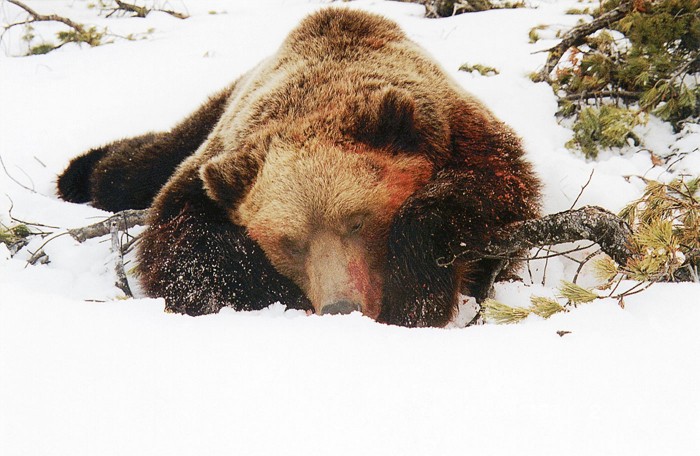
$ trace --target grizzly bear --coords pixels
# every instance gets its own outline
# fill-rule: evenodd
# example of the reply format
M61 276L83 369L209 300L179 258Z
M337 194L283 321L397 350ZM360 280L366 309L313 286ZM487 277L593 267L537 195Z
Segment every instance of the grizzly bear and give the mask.
M304 19L274 54L217 94L171 131L122 140L91 150L73 160L58 180L59 195L67 201L86 202L110 211L150 207L148 226L139 244L140 280L147 295L165 298L167 310L194 315L218 312L224 305L240 310L261 309L277 301L318 314L340 314L358 311L381 322L409 326L443 326L453 317L460 291L483 300L504 263L498 259L458 256L459 251L479 251L499 229L515 221L536 217L539 212L539 184L515 134L474 97L463 90L393 22L373 14L345 9L325 9Z

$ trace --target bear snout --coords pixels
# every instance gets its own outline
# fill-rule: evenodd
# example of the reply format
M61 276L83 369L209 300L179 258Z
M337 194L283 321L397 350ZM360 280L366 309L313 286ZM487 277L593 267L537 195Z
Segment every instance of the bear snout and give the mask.
M316 234L311 241L306 264L307 281L308 287L304 290L311 302L316 313L321 315L340 314L348 314L354 311L359 311L373 316L376 298L372 284L371 274L366 257L368 253L364 244L359 237L351 239L328 232L322 232Z

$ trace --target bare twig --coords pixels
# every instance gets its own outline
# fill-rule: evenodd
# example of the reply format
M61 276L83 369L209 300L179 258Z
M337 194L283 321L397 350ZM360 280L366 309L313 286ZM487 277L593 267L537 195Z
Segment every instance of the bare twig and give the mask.
M558 251L550 247L553 246L544 247L538 250L543 250L548 253L547 258L551 258L560 256L577 263L581 263L581 260L577 259L569 254L579 252L589 249L597 244L594 243L589 243L591 244L576 247L565 251ZM539 257L535 256L530 259L534 260L546 258L542 256Z
M119 231L120 231L118 219L111 218L110 226L111 242L111 247L115 263L114 267L117 279L115 285L124 292L127 297L133 297L124 268L122 245L120 241Z
M122 248L124 253L126 254L130 252L139 242L141 240L140 236L136 235L138 236L129 236L128 240L127 241L122 243Z
M545 263L543 268L542 275L541 286L545 286L547 274L547 269L549 264L549 260L550 256L546 256L545 259ZM550 245L548 246L544 246L539 248L537 254L537 255L544 249L553 247Z
M8 215L12 221L18 223L35 227L47 228L52 229L61 229L60 227L54 226L38 223L25 221L21 219L17 218L13 216L12 212L14 208L14 202L9 195L5 194L8 199L10 203L10 207L8 209ZM38 232L32 232L32 234L50 234L52 233Z
M549 259L558 256L563 256L573 261L577 261L567 255L567 253L571 253L589 248L590 246L580 248L576 248L568 252L558 252L555 254L544 256L539 255L542 250L552 253L551 245L544 246L540 246L535 254L527 259L527 267L531 282L533 282L532 274L529 261L540 259L545 259L545 263L542 276L542 285L545 286L546 272ZM569 211L573 210L576 205L591 181L595 171L593 168L585 184L581 188L576 198L569 208Z
M614 299L621 300L626 297L634 295L643 292L655 283L653 280L649 282L639 282L634 285L628 289L615 295L614 296L614 291L610 293L607 297Z
M578 194L576 198L570 207L569 210L573 210L586 189L590 183L595 172L595 169L592 169L586 182L582 187Z
M482 259L507 260L516 261L524 261L545 260L557 257L564 257L573 261L578 262L580 261L569 256L569 254L589 249L595 245L595 243L588 245L575 247L564 251L557 251L551 248L552 245L543 246L538 248L536 254L523 257L518 257L511 253L507 254L493 254L483 253L480 251L466 250L456 255L454 255L449 259L441 257L436 260L438 266L445 267L453 264L458 258L463 257L469 258L473 262L475 258ZM544 255L539 255L543 251L548 253Z
M545 286L547 268L549 263L549 259L556 256L563 256L573 261L578 261L570 257L566 254L570 252L562 252L557 255L552 255L544 257L539 257L539 254L543 249L548 252L551 252L551 246L541 246L538 250L534 256L528 261L528 272L530 270L529 261L544 258L545 262L542 275L542 286ZM576 205L586 189L590 183L592 179L595 169L592 169L586 182L581 188L577 196L572 204L568 210L573 210ZM585 249L589 247L584 247L586 248L573 250L572 252ZM530 271L531 282L532 282L532 275Z
M1 155L0 156L0 165L2 166L3 170L8 177L9 178L18 185L23 188L33 193L37 193L35 189L26 186L19 181L10 174L5 165Z
M600 248L590 254L585 258L583 260L579 261L579 265L573 278L572 283L576 284L579 276L584 266L593 258L601 253L601 252Z

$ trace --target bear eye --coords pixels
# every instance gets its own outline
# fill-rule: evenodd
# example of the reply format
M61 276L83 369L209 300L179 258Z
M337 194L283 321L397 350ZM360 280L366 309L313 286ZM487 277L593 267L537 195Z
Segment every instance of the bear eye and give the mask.
M290 255L295 256L301 256L305 254L307 250L306 245L300 242L298 242L291 238L285 237L281 242L283 247Z
M350 234L354 234L359 232L362 228L364 225L364 216L358 216L353 220L351 221L349 231Z

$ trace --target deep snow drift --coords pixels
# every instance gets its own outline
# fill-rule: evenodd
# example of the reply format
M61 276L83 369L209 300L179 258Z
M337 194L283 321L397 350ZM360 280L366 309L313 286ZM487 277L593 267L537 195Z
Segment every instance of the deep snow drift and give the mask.
M663 284L628 299L623 310L612 301L592 303L546 320L531 317L519 325L488 325L459 329L409 329L380 325L360 315L309 317L276 305L261 312L239 313L226 309L217 315L194 318L163 313L161 299L120 299L109 260L109 241L100 238L81 244L64 235L44 245L50 264L27 266L26 259L46 241L38 238L13 258L0 244L0 455L378 454L700 455L700 284ZM329 4L317 1L175 1L172 9L187 7L191 17L183 21L158 12L145 19L97 18L85 1L29 1L39 12L54 12L103 26L120 35L156 30L146 41L116 40L97 49L68 46L44 56L10 57L23 51L18 35L9 35L0 54L0 156L13 180L0 170L0 222L10 225L11 217L63 228L87 225L106 215L103 211L59 201L54 194L55 177L73 156L85 149L122 137L170 127L211 94L272 52L303 15ZM333 5L361 8L391 17L434 55L455 78L523 136L530 157L545 182L545 211L568 210L592 171L596 172L577 205L597 204L616 211L639 195L644 183L623 176L671 177L652 165L648 151L609 151L591 163L563 147L572 132L555 122L556 101L548 86L531 82L526 76L543 63L552 39L529 44L527 31L539 24L573 25L579 17L563 13L577 1L531 1L536 8L492 11L437 20L423 19L420 5L366 0ZM527 305L530 294L551 295L561 279L571 279L576 265L554 258L547 266L545 287L541 284L544 265L533 264L532 282L499 285L496 298L511 305ZM662 155L675 146L692 152L700 143L700 128L677 143L670 128L654 119L640 131L648 148ZM495 66L501 73L491 78L456 71L464 62ZM700 174L700 159L690 154L676 171ZM0 5L6 23L17 18L18 10L5 2Z

